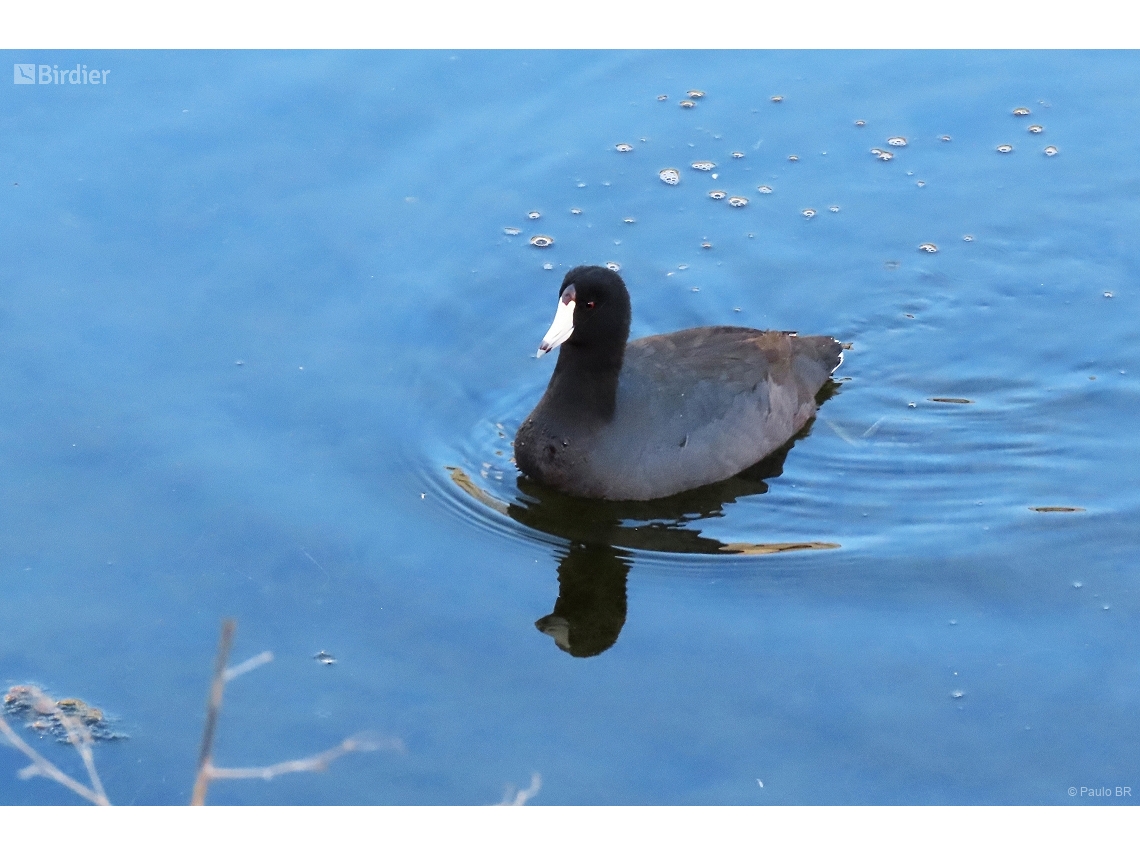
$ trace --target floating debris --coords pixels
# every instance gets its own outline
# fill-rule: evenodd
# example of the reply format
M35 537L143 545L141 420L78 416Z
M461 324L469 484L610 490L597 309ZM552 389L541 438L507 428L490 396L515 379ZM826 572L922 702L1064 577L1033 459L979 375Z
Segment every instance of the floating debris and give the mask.
M891 152L876 148L874 148L869 151L873 155L878 159L885 162L893 159L895 155Z
M107 718L101 709L92 706L77 698L67 698L54 702L37 687L29 685L12 685L4 696L4 713L22 719L32 730L55 737L58 742L69 743L70 738L64 717L80 724L87 730L92 739L104 741L125 738L125 734L114 732L109 728Z
M514 227L505 227L503 230L504 234L511 236L516 236L521 233L521 229Z
M326 651L322 650L316 654L315 654L313 658L322 664L328 666L336 664L337 660L335 657Z
M660 170L659 175L660 180L669 185L677 185L680 181L680 174L677 169L669 168Z
M709 198L717 201L725 199L727 195L726 191L718 190L713 190L708 193Z
M908 145L906 137L892 137L887 140L887 144L894 147L904 147Z
M951 142L952 140L951 136L949 135L943 134L945 135L940 136L940 141L945 142Z
M687 109L692 108L696 106L694 101L690 100L683 100L679 102L679 106Z
M857 127L862 127L866 125L866 121L862 119L858 119L854 121L854 125Z
M687 91L687 97L695 99L699 99L704 97L706 93L704 91L696 89L692 89Z
M619 143L615 145L615 149L619 152L625 153L633 150L633 146L627 143Z
M537 211L532 211L527 214L528 219L536 220L541 218L541 213Z
M968 234L963 236L963 238L962 238L964 242L971 242L974 240L974 236Z
M1050 145L1043 150L1045 155L1051 157L1057 155L1059 150L1056 146Z
M573 215L580 215L583 211L579 208L571 208L569 212Z
M535 247L540 248L546 248L551 246L554 242L553 237L545 235L535 235L530 238L530 244Z
M788 155L788 160L791 162L797 162L799 159L798 155Z
M770 99L771 102L776 103L780 103L784 100L784 96L780 95L773 95Z
M1106 291L1102 293L1105 298L1111 298L1114 296L1114 292L1110 291Z
M615 272L620 271L621 267L619 263L613 261L609 261L604 265L610 270Z
M996 151L1004 154L1009 153L1013 151L1013 146L1010 144L1001 144L996 147Z
M636 222L636 219L632 217L627 217L623 219L623 222L627 224L632 224Z
M746 555L762 555L805 550L813 550L836 549L841 548L841 544L825 542L803 542L793 543L774 543L762 544L740 543L730 543L721 545L719 551L724 553Z
M841 211L840 206L836 205L833 205L829 207L829 211L833 213L837 213Z
M733 196L728 199L728 205L735 208L739 208L747 206L748 202L747 198L740 196Z
M934 253L938 252L938 248L935 244L927 242L919 245L918 248L921 251L928 253Z
M1031 113L1030 109L1026 107L1019 107L1012 110L1012 115L1016 117L1022 117L1030 115Z
M807 208L802 211L802 215L807 219L813 218L817 213L813 208Z
M665 101L668 99L668 95L664 94L662 94L657 96L657 100L660 101Z
M1083 507L1071 506L1031 506L1029 509L1036 512L1045 513L1052 513L1059 512L1063 513L1078 512L1083 512L1087 510Z
M735 151L731 153L732 158L736 159L740 159L745 157L745 153L740 151Z
M959 689L960 690L955 690L950 693L950 697L954 699L961 699L965 695L964 691Z
M762 194L770 194L773 192L771 187L765 185L761 185L756 188Z
M552 263L547 262L543 264L543 269L549 271L554 269L554 267Z
M1035 134L1039 134L1044 131L1044 127L1040 125L1034 124L1036 125L1030 125L1027 129L1029 133Z
M712 244L713 243L705 241L707 242L702 242L701 247L702 249L706 249L707 250L712 248Z
M696 161L691 164L691 168L700 171L710 171L715 168L716 164L711 161L704 160L702 161Z
M975 402L971 399L947 397L933 397L928 399L933 402L956 404L971 404Z

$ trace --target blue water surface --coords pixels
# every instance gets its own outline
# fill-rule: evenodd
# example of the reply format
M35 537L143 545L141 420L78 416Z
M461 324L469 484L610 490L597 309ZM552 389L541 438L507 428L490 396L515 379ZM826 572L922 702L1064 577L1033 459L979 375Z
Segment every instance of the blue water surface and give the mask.
M406 751L350 754L323 773L213 784L213 804L490 804L541 776L532 804L1135 803L1140 789L1140 541L1138 241L1140 218L1140 54L1105 52L129 52L3 51L4 63L110 69L105 83L0 85L0 575L0 688L29 683L102 709L120 739L97 742L94 755L112 802L162 805L189 800L220 620L238 619L234 663L268 648L276 659L227 685L213 761L251 767L319 752L362 730L404 742ZM852 345L817 420L781 460L750 476L649 505L572 501L518 480L509 440L546 385L554 361L533 359L570 266L618 264L632 293L634 336L715 323L833 335ZM0 748L0 803L73 803L78 798L45 778L17 779L26 758ZM7 717L51 761L85 780L74 751ZM716 189L748 200L742 208L708 197Z

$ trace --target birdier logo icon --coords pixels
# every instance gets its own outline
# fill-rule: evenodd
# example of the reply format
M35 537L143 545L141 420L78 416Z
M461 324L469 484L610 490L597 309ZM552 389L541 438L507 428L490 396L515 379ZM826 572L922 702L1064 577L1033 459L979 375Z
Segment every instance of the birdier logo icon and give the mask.
M19 64L14 64L14 84L35 84L35 64Z

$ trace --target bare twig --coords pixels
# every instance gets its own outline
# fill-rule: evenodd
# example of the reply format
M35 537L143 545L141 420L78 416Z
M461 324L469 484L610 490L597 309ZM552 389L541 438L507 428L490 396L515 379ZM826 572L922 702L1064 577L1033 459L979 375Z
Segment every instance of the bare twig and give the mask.
M110 805L100 783L97 791L83 785L51 763L23 740L0 715L0 730L12 745L32 761L32 765L24 768L19 773L20 779L26 779L37 775L41 775L55 781L95 805ZM93 765L87 768L90 773L93 769ZM93 784L99 777L93 776Z
M272 651L266 651L252 657L235 666L228 668L224 671L224 678L227 682L272 661L274 657Z
M226 665L236 629L236 621L230 617L223 621L208 704L206 721L204 727L197 768L197 773L192 794L191 805L200 806L205 804L206 793L210 780L211 757L218 716L221 707L226 677Z
M60 705L37 688L31 685L30 689L35 702L36 710L44 714L51 714L61 723L67 733L69 743L73 745L80 756L87 770L91 787L101 800L97 804L110 804L94 764L94 759L91 747L93 743L90 731L81 718L64 713Z
M312 772L325 771L332 762L346 754L384 749L403 751L404 747L400 740L377 740L362 735L347 738L339 745L326 751L301 759L285 761L263 767L215 767L211 764L208 770L209 779L250 779L257 778L269 780L278 775L299 772Z
M532 773L531 784L526 790L519 790L512 796L512 786L508 785L505 792L504 799L498 804L501 806L520 806L524 805L540 791L542 782L541 776L537 773Z

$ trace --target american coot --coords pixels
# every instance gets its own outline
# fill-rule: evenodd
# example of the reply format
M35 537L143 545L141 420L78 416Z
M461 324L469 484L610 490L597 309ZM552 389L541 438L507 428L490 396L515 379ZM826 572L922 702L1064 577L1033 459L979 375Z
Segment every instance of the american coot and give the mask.
M789 440L816 412L815 396L842 359L841 344L834 338L727 326L702 327L628 341L631 314L629 294L620 276L603 266L577 266L563 280L556 316L539 349L539 356L561 345L559 357L545 394L517 432L514 446L516 462L524 475L571 495L614 500L649 500L726 479L762 460Z

